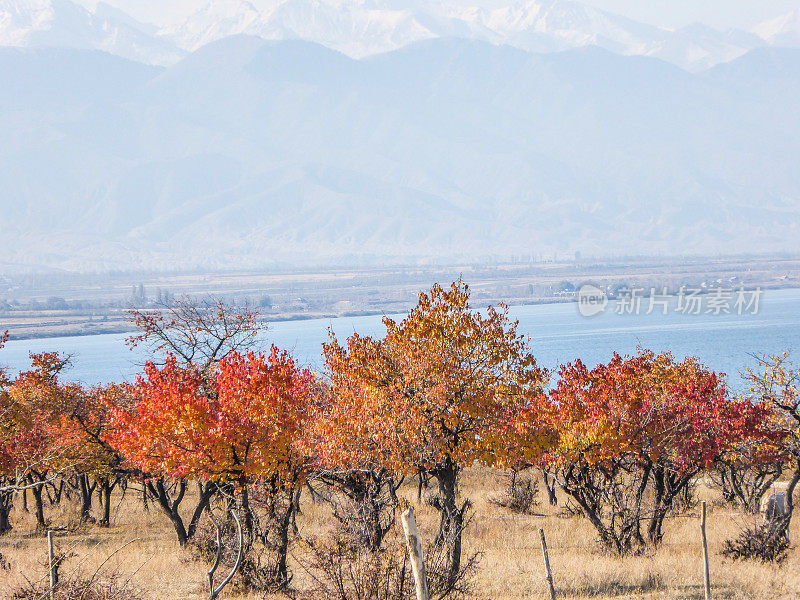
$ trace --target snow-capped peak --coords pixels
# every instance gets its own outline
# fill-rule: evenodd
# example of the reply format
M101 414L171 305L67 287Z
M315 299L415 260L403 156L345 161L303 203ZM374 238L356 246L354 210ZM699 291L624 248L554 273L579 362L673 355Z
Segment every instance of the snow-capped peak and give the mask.
M94 13L70 0L0 0L0 46L39 47L57 47L101 50L139 61L154 64L170 64L179 59L184 53L167 40L152 37L134 20L116 9L100 4Z
M763 22L754 29L755 33L772 45L779 46L788 46L793 47L800 46L800 7L782 16Z
M429 38L458 37L514 46L528 51L545 52L595 45L620 54L655 56L691 70L700 70L733 59L765 43L776 45L800 45L800 9L761 25L754 35L742 32L722 32L699 25L672 31L640 23L572 0L511 0L506 6L498 2L443 0L212 0L177 24L142 25L118 9L99 3L90 11L70 0L0 0L0 46L55 46L99 49L144 62L168 64L208 43L232 35L245 34L271 40L298 39L316 42L356 58L392 50ZM79 0L89 5L93 0Z
M570 0L525 0L494 6L427 0L400 3L395 0L286 0L252 3L242 0L223 0L213 2L192 15L181 25L162 29L160 35L191 51L207 43L230 35L247 34L273 40L300 39L317 42L356 58L395 49L424 39L444 37L459 37L515 46L530 51L545 52L592 45L597 45L618 53L650 55L674 62L684 68L701 69L739 56L761 43L758 38L716 39L706 33L695 36L688 31L674 32L640 23Z

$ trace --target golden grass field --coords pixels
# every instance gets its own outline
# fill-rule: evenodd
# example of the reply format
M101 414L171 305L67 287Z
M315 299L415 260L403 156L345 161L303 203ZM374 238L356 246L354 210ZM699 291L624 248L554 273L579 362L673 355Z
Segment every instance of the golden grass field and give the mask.
M465 554L481 551L480 569L474 581L474 598L501 600L547 598L538 529L545 529L558 598L578 599L703 598L701 540L697 511L671 519L665 525L665 542L658 551L642 556L617 559L600 551L593 529L583 518L563 516L561 509L553 509L544 502L533 516L516 515L488 501L504 490L508 479L500 472L484 468L467 469L461 485L462 495L473 500L475 516L465 533ZM145 598L164 600L190 600L208 598L204 564L190 561L177 543L168 520L153 506L145 513L135 493L130 493L121 505L116 495L116 520L109 530L87 525L81 532L57 536L57 546L76 553L62 568L62 575L77 570L91 576L99 567L101 575L115 573L139 589ZM781 567L728 561L719 554L723 542L757 517L717 505L717 491L700 485L697 496L708 501L708 528L713 598L723 599L800 599L800 551L793 548ZM17 499L12 519L15 528L0 539L0 551L12 567L0 573L0 598L10 598L14 588L25 580L46 579L46 538L35 532L33 516L20 511L21 501ZM301 536L321 535L332 525L332 519L326 504L312 504L306 496L298 522ZM415 506L422 536L433 536L438 514L425 504ZM56 522L66 522L74 508L65 506L49 515ZM296 564L293 585L302 591L306 579ZM402 489L400 494L414 503L417 492L412 484ZM792 540L800 540L800 529L796 518L792 528ZM238 596L247 600L261 596Z

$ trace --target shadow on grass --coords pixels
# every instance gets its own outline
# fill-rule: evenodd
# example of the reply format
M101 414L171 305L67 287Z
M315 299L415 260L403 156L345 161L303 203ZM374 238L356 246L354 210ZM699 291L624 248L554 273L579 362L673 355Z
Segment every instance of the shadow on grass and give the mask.
M681 600L703 600L705 596L704 593L704 586L701 584L697 585L685 585L674 589L675 594L674 598ZM711 597L716 600L723 599L737 598L741 597L741 593L737 593L737 590L724 585L715 585L711 584Z
M657 593L659 598L665 592L670 592L670 597L679 600L704 600L704 590L702 585L687 585L675 587L669 587L665 585L660 574L650 574L639 582L621 581L613 579L603 581L581 582L576 582L572 585L564 586L557 589L558 596L564 597L599 598L640 596ZM712 597L716 600L730 599L737 597L736 591L725 586L718 586L712 585Z
M649 592L661 592L667 589L659 574L650 574L639 582L621 581L612 578L602 581L576 581L569 585L560 587L557 591L567 597L622 597L637 594L645 594Z

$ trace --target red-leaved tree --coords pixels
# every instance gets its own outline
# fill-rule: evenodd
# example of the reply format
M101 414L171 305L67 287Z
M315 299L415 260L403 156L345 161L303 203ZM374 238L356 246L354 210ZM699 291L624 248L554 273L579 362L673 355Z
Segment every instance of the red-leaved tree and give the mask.
M295 442L304 424L313 388L313 378L309 372L297 368L289 355L273 347L269 355L229 353L211 373L191 367L181 367L171 355L162 368L149 362L135 386L136 402L126 410L116 411L111 443L134 465L152 477L169 476L183 483L189 479L204 480L216 485L232 484L237 488L248 532L252 532L252 518L248 495L248 482L258 481L277 494L302 484L309 461L295 449ZM195 528L205 506L197 506L187 531L178 515L169 513L181 544L185 544ZM283 546L278 548L277 569L285 575L288 541L282 538ZM295 504L289 502L279 521L288 529Z
M614 356L609 363L589 369L580 361L562 366L556 386L550 394L554 427L560 440L550 458L558 467L559 483L598 531L602 543L609 549L621 555L661 541L664 520L678 498L700 472L711 467L716 459L736 442L768 434L769 409L764 404L730 397L721 377L690 358L678 363L667 353L656 355L648 350L631 357Z

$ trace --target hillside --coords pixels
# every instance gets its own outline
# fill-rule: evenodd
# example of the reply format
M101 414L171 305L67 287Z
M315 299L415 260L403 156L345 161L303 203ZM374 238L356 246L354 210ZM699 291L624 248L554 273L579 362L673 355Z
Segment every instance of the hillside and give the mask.
M170 68L149 67L94 51L50 49L0 49L0 87L15 91L0 98L0 213L3 225L0 246L4 263L76 269L157 268L167 260L175 268L347 262L456 260L539 255L698 254L797 251L800 133L800 50L762 49L703 73L691 74L656 59L620 56L597 48L542 54L466 40L429 40L389 53L356 61L323 46L301 41L272 42L238 35L205 46Z

